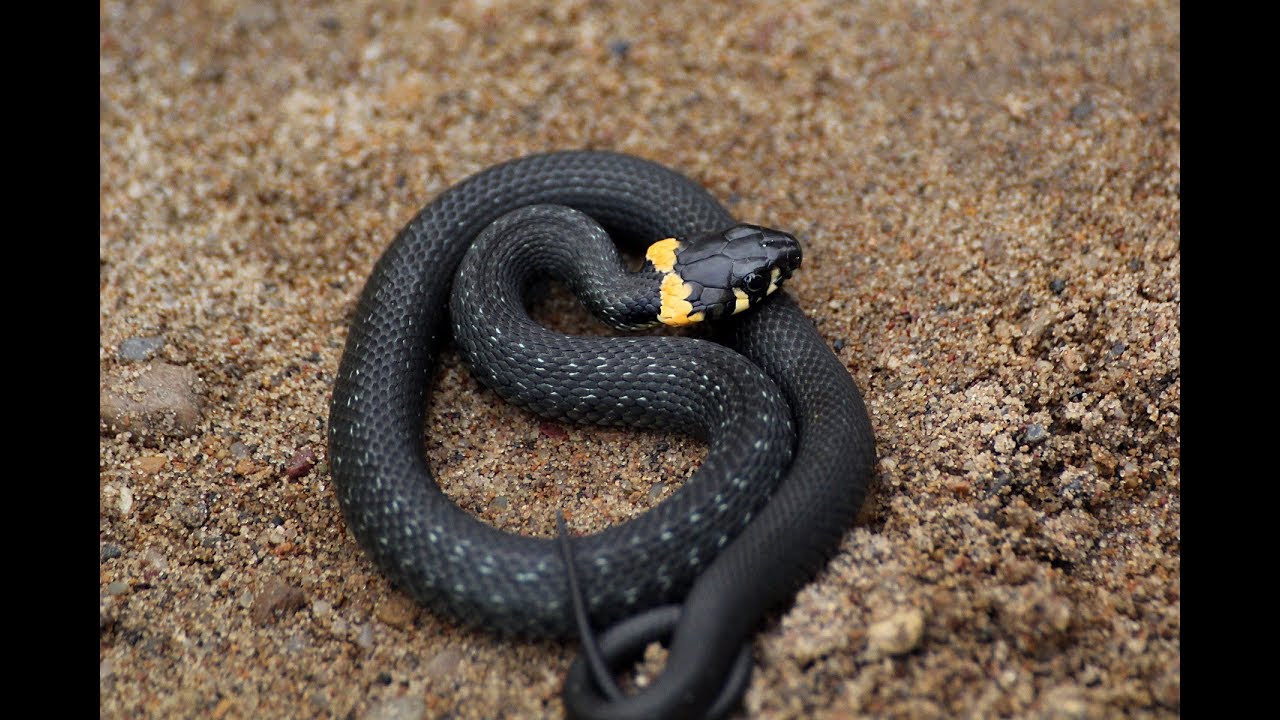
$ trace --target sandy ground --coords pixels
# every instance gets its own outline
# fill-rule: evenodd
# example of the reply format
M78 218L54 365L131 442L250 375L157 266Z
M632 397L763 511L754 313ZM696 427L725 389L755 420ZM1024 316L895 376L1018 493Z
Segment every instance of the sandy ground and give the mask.
M325 451L327 403L351 311L372 264L398 228L441 189L492 163L539 150L578 147L619 149L666 163L703 182L744 220L794 230L806 244L806 264L789 285L866 394L881 456L871 497L831 566L757 636L756 672L740 715L748 718L1167 717L1180 714L1180 16L1177 2L843 2L673 3L658 16L645 3L557 2L540 11L498 3L107 2L100 3L100 298L103 429L100 441L100 697L102 717L555 718L573 644L519 642L461 628L412 605L366 560L345 528L332 489ZM499 527L550 535L557 505L589 528L627 517L657 502L695 468L703 448L680 437L547 424L482 391L450 354L430 411L427 451L451 497ZM593 323L560 294L538 311L561 328L584 332Z

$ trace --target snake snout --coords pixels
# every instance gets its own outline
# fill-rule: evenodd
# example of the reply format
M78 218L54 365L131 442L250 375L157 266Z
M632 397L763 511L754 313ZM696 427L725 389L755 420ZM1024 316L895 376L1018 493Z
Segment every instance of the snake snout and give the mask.
M723 233L725 244L722 252L733 259L732 271L727 280L736 300L735 314L755 305L765 297L773 292L801 266L802 252L798 240L789 233L760 226L741 224L733 227Z
M769 253L771 266L780 268L782 280L788 278L802 265L802 251L798 241L792 234L767 228L760 228L762 235L760 242L761 246Z

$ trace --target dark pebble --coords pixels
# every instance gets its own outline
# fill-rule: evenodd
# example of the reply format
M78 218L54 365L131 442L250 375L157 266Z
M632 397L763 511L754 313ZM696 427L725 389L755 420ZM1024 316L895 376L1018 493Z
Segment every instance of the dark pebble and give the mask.
M626 59L632 46L631 42L619 39L609 40L608 47L610 53L619 59Z
M313 450L304 447L296 452L289 462L286 467L286 475L290 478L298 478L308 473L316 464L317 458Z
M1037 423L1032 423L1027 427L1024 439L1026 443L1037 443L1045 440L1048 436L1046 429L1041 425Z
M123 555L123 551L121 547L112 543L105 543L101 546L100 555L102 562L119 557Z
M1050 286L1051 291L1056 294L1060 294L1064 291L1066 284L1064 280L1059 279L1055 279L1051 281Z

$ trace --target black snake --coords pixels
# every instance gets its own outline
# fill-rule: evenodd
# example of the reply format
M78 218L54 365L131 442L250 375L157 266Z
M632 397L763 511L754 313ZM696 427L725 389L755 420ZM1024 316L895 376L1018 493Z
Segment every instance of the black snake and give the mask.
M378 566L419 601L479 627L531 636L573 636L575 629L566 563L554 539L518 536L498 531L464 512L438 489L425 460L422 436L436 356L450 337L450 295L477 308L454 318L453 333L470 360L492 355L498 364L474 372L506 398L561 419L681 429L708 440L708 455L699 470L664 503L633 520L572 541L572 562L590 623L599 628L620 622L599 639L612 665L636 655L647 639L671 634L669 661L656 681L634 697L606 697L581 662L571 668L564 693L567 711L578 718L699 717L727 712L742 690L725 691L727 675L743 676L744 648L765 613L788 599L821 569L852 522L873 472L874 440L862 398L847 371L785 291L772 292L787 272L746 278L741 293L692 280L651 292L672 264L670 243L650 255L640 280L626 280L607 240L648 243L661 238L687 238L736 227L732 217L702 188L674 171L629 155L575 150L529 156L486 169L444 192L413 218L384 253L363 290L348 336L330 405L329 444L334 484L348 526ZM567 283L607 315L613 312L597 281L636 285L647 308L689 320L731 313L694 307L698 294L723 301L760 306L719 322L722 344L685 337L580 338L552 333L531 322L522 310L526 292L542 273L562 274ZM501 282L459 270L466 252L483 232L496 249L485 254ZM595 245L566 244L593 235ZM574 260L591 260L574 275Z

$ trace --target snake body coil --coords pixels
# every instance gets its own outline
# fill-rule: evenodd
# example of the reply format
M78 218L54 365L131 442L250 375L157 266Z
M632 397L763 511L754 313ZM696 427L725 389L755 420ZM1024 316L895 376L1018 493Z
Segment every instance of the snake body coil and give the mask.
M635 697L610 700L600 696L580 663L571 668L565 695L568 712L579 717L694 717L707 713L735 659L764 613L790 597L830 557L862 501L874 461L873 439L863 402L848 373L784 291L757 308L725 321L728 346L685 338L565 338L534 325L520 312L503 320L509 337L498 337L488 320L455 319L455 334L468 354L497 354L507 365L479 372L483 380L517 402L569 420L670 426L704 437L709 443L708 457L691 480L660 506L631 521L573 541L573 560L592 622L599 628L667 603L682 602L667 667L654 684ZM478 236L520 231L525 240L499 261L500 268L529 270L548 252L572 256L556 223L577 224L572 212L524 207L549 203L574 208L602 225L615 240L642 242L727 227L733 219L705 190L673 171L631 156L583 151L529 156L484 170L440 195L409 222L379 260L359 300L335 384L330 413L329 450L337 496L351 531L381 568L419 601L474 625L532 636L567 636L573 633L565 567L553 540L515 536L493 529L459 509L434 483L423 452L425 414L435 360L449 333L447 306L462 257ZM477 296L481 315L521 306L522 297L500 299L494 286L476 286L464 275L457 279L461 294ZM520 296L530 274L507 285ZM515 380L514 370L533 371L535 380ZM640 411L624 403L643 397Z

